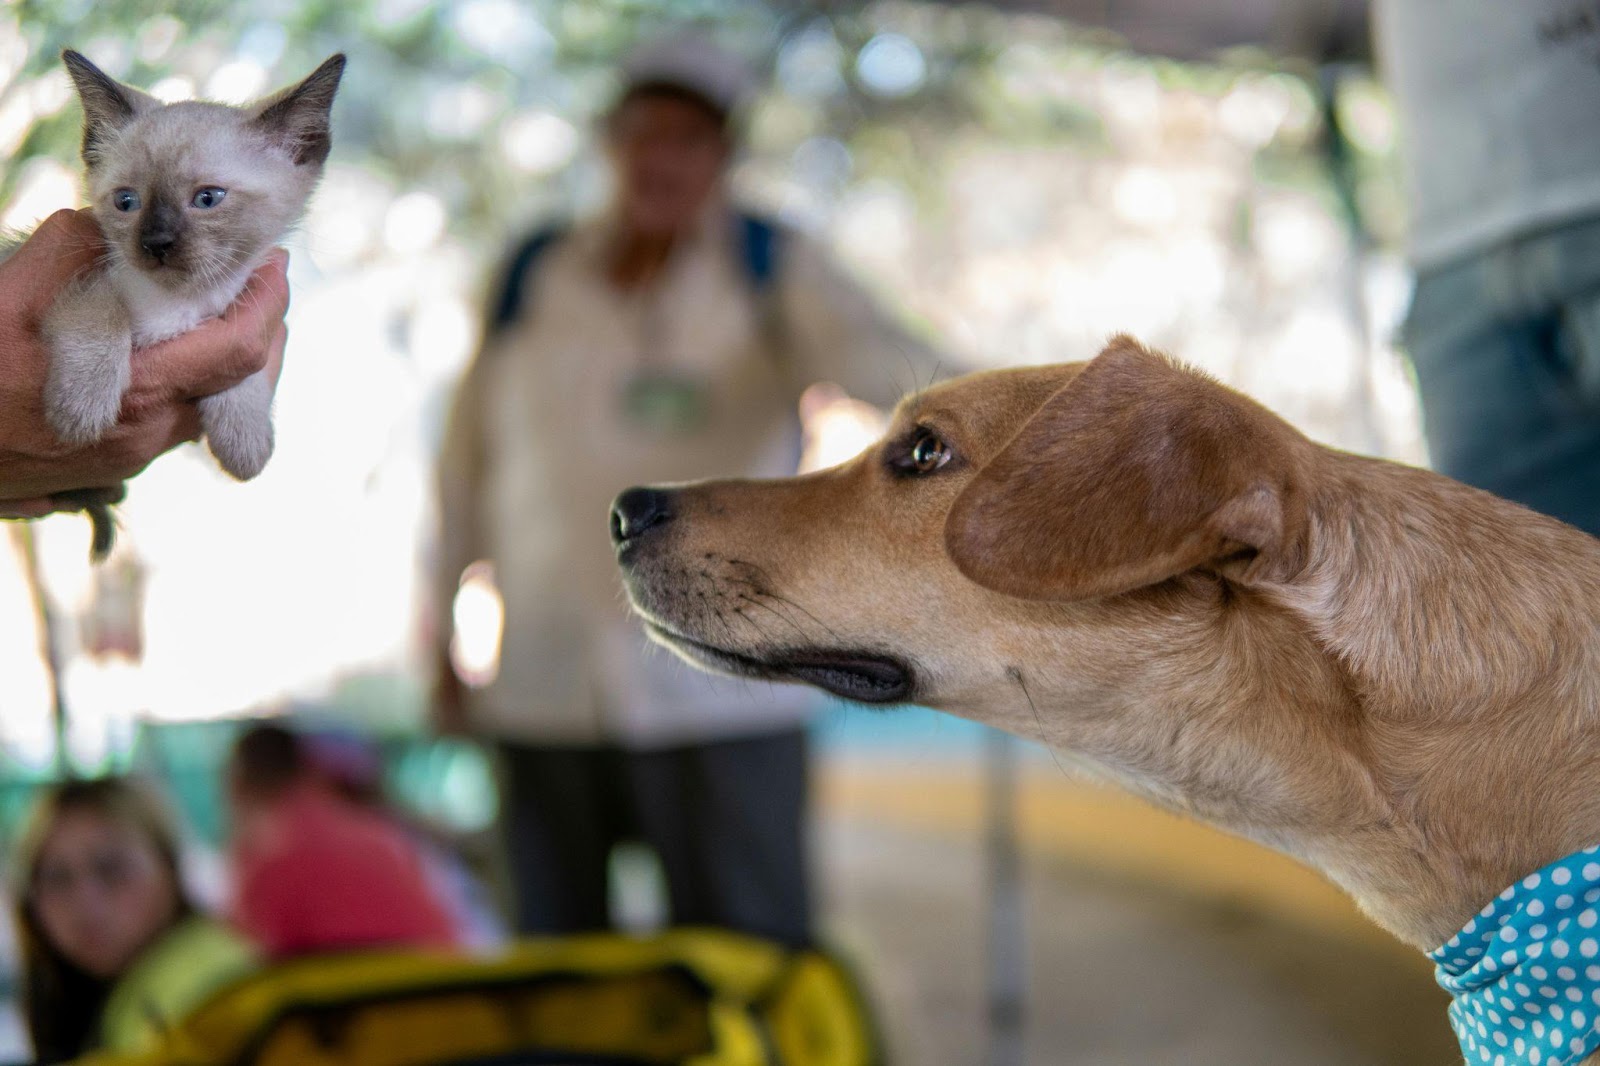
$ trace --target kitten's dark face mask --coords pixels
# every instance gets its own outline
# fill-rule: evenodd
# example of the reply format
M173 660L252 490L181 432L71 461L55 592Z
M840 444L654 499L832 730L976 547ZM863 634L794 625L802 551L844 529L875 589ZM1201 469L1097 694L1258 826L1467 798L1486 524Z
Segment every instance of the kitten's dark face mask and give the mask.
M116 260L167 290L202 289L220 283L259 257L285 227L284 209L261 190L269 175L244 175L225 164L236 133L227 129L186 134L189 150L174 146L166 126L182 125L181 103L141 121L139 142L123 141L105 153L102 172L93 179L95 216Z
M199 180L168 179L141 186L129 185L116 188L108 196L111 211L98 211L104 233L120 251L124 261L163 279L215 269L228 270L260 249L237 246L249 242L238 241L240 221L237 210L241 195L229 202L229 188Z
M150 280L166 288L211 284L258 258L282 227L281 213L262 203L258 191L247 183L235 186L228 173L172 165L172 161L120 161L111 173L110 189L98 196L94 211L107 240L120 260L138 270Z

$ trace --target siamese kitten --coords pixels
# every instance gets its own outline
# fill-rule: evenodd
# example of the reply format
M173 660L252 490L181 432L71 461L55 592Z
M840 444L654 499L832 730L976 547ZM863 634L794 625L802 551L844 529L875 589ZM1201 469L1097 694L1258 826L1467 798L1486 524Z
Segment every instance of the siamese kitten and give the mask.
M345 63L343 54L332 56L299 84L245 107L190 101L167 104L110 78L80 54L69 50L62 55L84 108L83 153L91 211L106 240L104 264L63 291L41 325L52 359L45 392L45 416L65 443L92 444L115 424L130 378L133 350L179 335L223 311L240 293L251 273L300 218L331 148L330 111ZM272 388L263 371L222 393L198 400L201 425L210 450L223 469L241 481L257 476L273 453ZM115 491L93 490L67 497L81 502L95 524L94 557L104 558L115 535L108 504Z

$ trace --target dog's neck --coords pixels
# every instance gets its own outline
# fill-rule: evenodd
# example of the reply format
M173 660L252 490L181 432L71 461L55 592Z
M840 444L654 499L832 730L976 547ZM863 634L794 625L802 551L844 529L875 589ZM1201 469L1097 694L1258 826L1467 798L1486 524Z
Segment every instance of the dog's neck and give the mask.
M1600 541L1552 520L1538 519L1502 500L1430 474L1349 456L1333 456L1338 471L1321 506L1311 566L1282 598L1343 675L1363 741L1357 754L1393 820L1393 853L1380 866L1358 852L1327 868L1380 921L1413 942L1430 949L1459 930L1469 917L1513 881L1600 838Z
M1310 565L1289 587L1248 589L1196 574L1151 597L1115 638L1125 654L1098 653L1074 637L1071 668L1032 675L1010 670L1007 707L989 701L973 715L1084 756L1094 768L1155 801L1282 850L1318 868L1352 894L1373 919L1424 951L1438 946L1512 881L1600 838L1600 543L1556 522L1534 523L1540 563L1502 542L1510 525L1527 537L1530 521L1497 522L1507 504L1432 475L1339 455L1338 473L1317 508ZM1145 650L1120 676L1097 675L1093 660L1124 661L1130 644ZM1031 640L1049 640L1060 620L1043 621ZM1020 661L1051 661L1022 651Z

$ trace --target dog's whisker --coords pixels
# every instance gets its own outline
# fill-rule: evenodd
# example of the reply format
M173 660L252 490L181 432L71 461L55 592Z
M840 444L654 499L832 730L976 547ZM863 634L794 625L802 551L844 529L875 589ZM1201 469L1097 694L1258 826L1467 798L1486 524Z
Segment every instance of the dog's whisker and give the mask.
M1041 716L1028 688L1021 668L1009 665L1006 669L1006 674L1021 690L1035 718L1039 732L1039 741L1051 755L1052 760L1063 777L1070 780L1071 776L1060 761L1059 757L1048 737Z
M808 635L791 619L780 613L770 606L748 595L741 593L738 598L742 601L767 611L794 629L804 643Z
M736 577L726 579L735 584L747 586L750 590L750 594L755 598L750 601L774 613L779 613L765 601L773 601L800 610L793 602L770 591L761 583L748 579ZM798 631L804 640L806 635L802 627L785 614L781 614L782 619ZM823 628L827 628L815 618L802 610L814 622Z
M791 607L803 614L825 631L836 641L842 641L840 634L804 607L788 598L771 591L771 587L774 583L765 569L753 563L743 560L730 558L726 560L730 565L743 566L755 573L764 583L758 583L747 579L729 578L729 580L740 580L756 589L764 596Z
M747 612L742 608L735 608L734 613L757 633L762 642L775 645L777 642L773 640L769 630L757 621L751 612Z
M712 617L728 640L731 642L736 640L736 635L732 626L727 620L724 612L719 607L712 610Z
M845 640L838 632L821 620L811 612L793 601L781 596L771 593L765 593L772 599L798 611L825 631L836 643L844 644Z
M804 640L804 629L790 617L790 610L794 608L791 603L771 594L760 591L755 594L762 599L764 604L769 600L778 604L785 609L780 612L786 621L802 634ZM776 612L778 609L767 604L768 608ZM839 639L835 634L835 640ZM813 622L817 621L812 617Z

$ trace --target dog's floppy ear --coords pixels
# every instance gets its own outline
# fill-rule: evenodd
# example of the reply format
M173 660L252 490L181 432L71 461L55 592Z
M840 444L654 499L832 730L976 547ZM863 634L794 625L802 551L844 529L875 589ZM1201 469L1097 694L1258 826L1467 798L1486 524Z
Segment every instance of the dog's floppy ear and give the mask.
M1126 337L1119 337L1046 402L960 494L946 519L946 550L964 575L987 588L1027 599L1065 601L1113 595L1157 583L1193 569L1210 566L1239 581L1285 581L1304 567L1308 519L1303 473L1312 450L1308 441L1266 409L1194 371L1184 369Z

